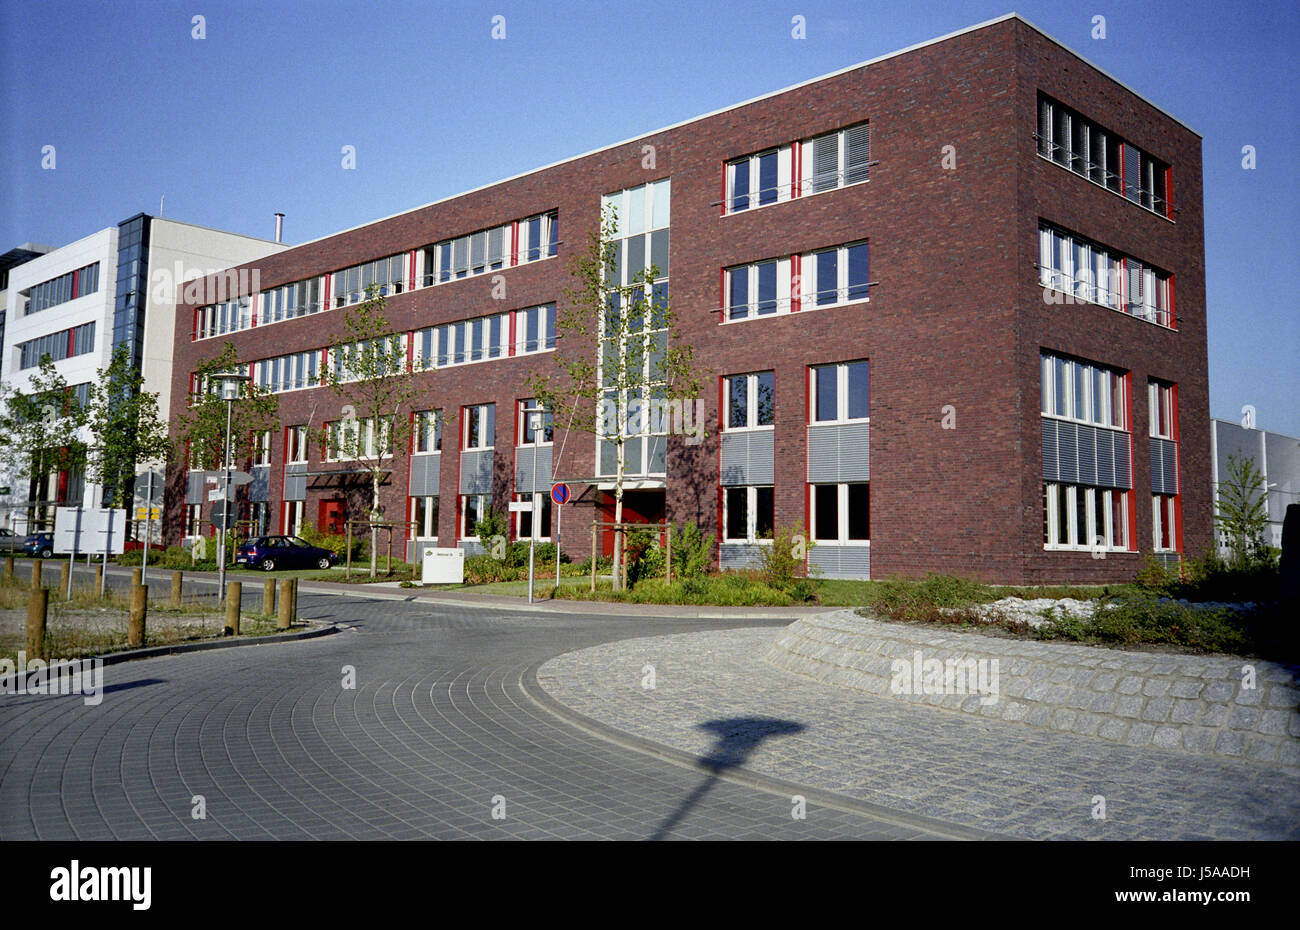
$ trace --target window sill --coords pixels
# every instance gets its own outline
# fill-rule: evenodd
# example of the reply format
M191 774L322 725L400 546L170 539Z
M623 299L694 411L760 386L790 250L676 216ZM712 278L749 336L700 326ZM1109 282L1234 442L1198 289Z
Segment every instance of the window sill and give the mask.
M736 324L776 318L797 317L811 312L831 310L868 304L871 298L862 298L857 300L845 301L832 304L802 306L798 312L787 309L779 309L771 313L763 314L751 313L745 317L727 318L726 314L732 308L724 307L718 310L724 316L720 321L720 325Z
M1043 548L1044 552L1068 552L1091 555L1096 552L1121 554L1130 553L1136 554L1136 550L1119 547L1101 547L1070 545L1054 545L1044 544Z
M773 207L792 202L796 202L808 198L870 183L870 178L866 178L860 181L840 185L820 191L803 191L803 184L801 180L801 191L798 195L793 194L783 199L779 199L773 203L752 205L742 210L724 210L721 216L726 217L747 214L757 210Z

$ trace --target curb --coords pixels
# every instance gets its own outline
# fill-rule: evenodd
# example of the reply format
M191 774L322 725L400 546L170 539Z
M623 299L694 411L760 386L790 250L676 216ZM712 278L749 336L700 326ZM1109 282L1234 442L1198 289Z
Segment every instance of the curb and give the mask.
M244 637L153 647L122 651L91 657L99 660L106 666L133 660L151 658L184 653L276 643L291 642L312 639L334 634L338 631L336 626L331 624L303 631L281 634L273 634L262 637Z
M544 659L520 672L519 685L524 694L541 709L594 737L681 767L757 790L788 797L793 794L802 795L811 804L859 815L881 822L930 834L931 838L949 840L1004 840L1009 838L999 834L956 825L932 818L908 814L827 791L753 772L741 766L720 772L704 764L699 757L610 727L571 709L547 693L537 679L537 670L552 659Z

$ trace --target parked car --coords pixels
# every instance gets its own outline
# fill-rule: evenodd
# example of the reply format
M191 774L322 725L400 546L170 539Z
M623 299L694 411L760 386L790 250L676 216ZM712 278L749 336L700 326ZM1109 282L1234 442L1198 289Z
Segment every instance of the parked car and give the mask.
M250 568L271 571L281 568L311 568L328 569L337 562L337 555L329 550L311 545L296 536L263 536L245 541L237 547L235 562Z
M0 552L6 552L11 554L24 551L24 546L26 542L26 537L14 534L10 529L0 529Z
M48 558L53 555L53 533L42 532L29 535L25 538L21 550L30 556Z

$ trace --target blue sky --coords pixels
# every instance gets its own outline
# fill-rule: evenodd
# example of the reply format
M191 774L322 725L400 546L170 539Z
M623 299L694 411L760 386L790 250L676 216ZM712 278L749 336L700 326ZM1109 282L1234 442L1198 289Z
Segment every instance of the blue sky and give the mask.
M618 141L1015 11L1192 127L1204 137L1211 413L1237 421L1244 404L1258 409L1258 426L1300 436L1300 309L1297 305L1300 123L1300 8L1291 0L1233 3L1158 0L1023 2L974 0L642 2L387 2L383 0L215 0L108 2L0 0L2 169L0 251L29 240L59 246L142 211L157 214L163 194L167 217L270 238L274 211L286 212L285 241L306 241ZM340 168L344 145L356 146L356 170ZM805 16L807 39L791 39L791 18ZM505 16L505 40L491 39L493 15ZM40 168L45 145L55 146L55 170ZM1106 17L1106 39L1091 38L1095 15ZM1257 168L1241 167L1245 145L1255 146ZM205 39L192 38L194 15L204 16Z

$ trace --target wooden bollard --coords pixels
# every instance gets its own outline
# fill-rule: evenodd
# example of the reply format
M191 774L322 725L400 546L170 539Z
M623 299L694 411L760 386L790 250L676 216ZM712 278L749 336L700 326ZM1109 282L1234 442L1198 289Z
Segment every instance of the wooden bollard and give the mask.
M38 558L33 561L31 569L31 589L36 590L42 586L42 561Z
M264 580L261 614L268 617L274 614L276 609L276 600L275 579L268 579Z
M147 586L137 585L132 588L131 594L128 635L129 645L137 647L144 645L146 636L146 623L148 590Z
M226 598L225 635L236 636L240 634L240 618L242 591L242 582L227 582Z
M133 569L132 574L132 589L141 585L144 583L143 574L143 568L138 567Z
M277 629L290 629L293 619L293 599L290 580L280 580L279 585L279 598L277 618Z
M8 585L13 583L14 579L14 559L11 555L4 560L3 579L4 584Z
M65 592L68 590L71 573L71 562L61 562L60 569L60 581L59 590Z
M291 582L292 602L291 619L296 619L298 612L298 592L299 580L295 577Z
M40 586L32 589L29 599L28 614L26 624L26 650L28 658L45 658L44 650L46 627L46 618L48 602L48 591Z
M170 606L178 608L182 606L183 580L183 572L178 570L171 573Z
M94 595L99 596L103 587L103 565L97 562L94 566Z

